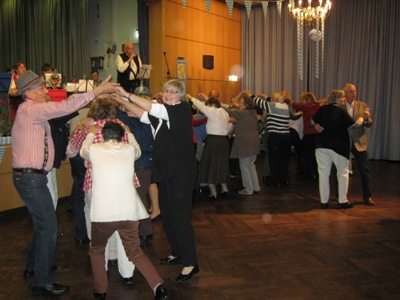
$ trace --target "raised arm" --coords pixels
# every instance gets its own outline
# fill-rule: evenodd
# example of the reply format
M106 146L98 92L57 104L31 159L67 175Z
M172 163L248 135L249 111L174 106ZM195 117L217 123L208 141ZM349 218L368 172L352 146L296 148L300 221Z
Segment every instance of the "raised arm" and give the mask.
M130 93L126 92L122 87L118 87L117 89L118 91L117 92L121 97L125 97L130 103L134 104L140 108L145 111L150 112L150 111L152 107L152 102L147 99L143 98L140 97ZM123 103L116 99L118 103L120 103L124 105ZM127 102L122 99L120 99L124 102Z
M134 103L132 102L128 102L122 98L122 97L117 94L112 94L111 97L113 99L124 107L136 117L140 119L143 115L145 111L145 110L140 107ZM147 102L151 102L152 101L146 100Z

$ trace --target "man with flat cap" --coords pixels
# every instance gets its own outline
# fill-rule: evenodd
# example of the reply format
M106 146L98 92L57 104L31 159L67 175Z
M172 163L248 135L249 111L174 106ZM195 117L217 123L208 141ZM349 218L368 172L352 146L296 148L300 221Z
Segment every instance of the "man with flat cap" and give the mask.
M45 85L45 81L32 71L29 70L18 78L17 83L19 89L17 94L22 95L24 101L19 107L12 131L12 161L14 186L25 204L31 216L34 228L31 244L27 256L26 269L24 273L25 278L35 276L32 291L35 295L43 295L56 296L68 293L69 287L56 283L51 271L56 248L57 232L57 221L51 195L47 185L46 173L52 169L54 158L54 145L48 120L70 114L86 105L100 95L113 93L118 84L109 82L110 77L92 91L86 93L73 95L65 101L59 102L47 102L48 91Z

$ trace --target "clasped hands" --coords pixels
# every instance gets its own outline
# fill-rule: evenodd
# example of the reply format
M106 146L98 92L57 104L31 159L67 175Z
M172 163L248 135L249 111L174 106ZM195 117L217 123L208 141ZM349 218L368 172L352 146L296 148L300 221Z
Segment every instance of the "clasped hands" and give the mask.
M370 111L368 107L366 108L365 109L363 113L363 117L365 121L369 119L367 118L370 118Z

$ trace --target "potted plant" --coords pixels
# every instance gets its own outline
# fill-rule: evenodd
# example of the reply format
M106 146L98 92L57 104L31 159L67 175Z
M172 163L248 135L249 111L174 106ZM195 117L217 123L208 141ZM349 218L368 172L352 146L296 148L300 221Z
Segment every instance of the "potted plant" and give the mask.
M10 120L9 111L5 105L0 105L0 144L11 144L11 134L12 124Z

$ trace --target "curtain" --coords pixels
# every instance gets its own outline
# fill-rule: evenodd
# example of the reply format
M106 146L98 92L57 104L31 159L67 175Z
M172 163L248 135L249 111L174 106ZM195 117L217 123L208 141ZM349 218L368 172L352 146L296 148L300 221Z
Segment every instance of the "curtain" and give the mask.
M313 91L320 100L333 89L341 89L347 83L352 83L356 86L359 99L367 103L370 108L374 124L371 128L366 129L368 141L368 155L372 159L400 160L400 141L398 132L400 123L400 101L396 100L400 92L400 72L398 67L400 60L400 0L334 0L332 4L332 10L325 23L325 62L324 71L319 78L315 78L315 43L308 38L309 27L304 29L304 79L300 80L297 71L297 29L295 21L289 15L287 1L283 2L282 14L280 18L274 1L269 3L268 13L265 19L261 5L253 6L250 21L244 8L242 12L242 59L244 71L242 82L242 88L271 95L275 91L287 90L296 100L302 91Z
M27 64L27 68L41 75L41 67L43 63L51 63L62 75L64 80L68 80L72 77L82 78L83 74L90 72L91 68L90 62L89 41L87 34L88 14L88 0L48 0L44 1L36 0L29 1L23 0L0 0L0 63L1 71L5 70L7 66L12 66L16 60L22 60Z

